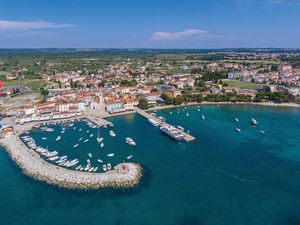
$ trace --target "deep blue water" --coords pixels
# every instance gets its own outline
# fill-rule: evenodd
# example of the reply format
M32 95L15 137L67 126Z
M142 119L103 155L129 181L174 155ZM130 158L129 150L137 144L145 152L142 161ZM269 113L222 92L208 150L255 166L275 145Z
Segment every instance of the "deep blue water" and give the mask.
M59 151L60 155L68 155L72 158L79 158L83 165L90 151L93 155L93 164L97 165L96 158L115 164L122 161L129 155L133 155L132 161L140 162L144 168L144 176L140 185L132 189L120 190L109 189L96 191L73 191L57 188L34 180L22 174L21 170L13 163L4 151L0 151L0 224L21 225L66 225L70 224L103 225L133 225L137 224L174 225L254 225L296 225L300 223L300 111L296 109L243 106L202 106L199 113L196 106L177 113L177 109L158 111L158 115L165 116L170 123L182 126L196 137L196 141L186 144L177 143L161 133L143 118L137 115L130 115L108 119L116 125L112 128L118 136L114 139L107 134L110 129L100 129L100 135L104 137L105 148L101 149L96 143L97 129L92 131L95 135L88 143L79 145L77 149L72 148L80 136L86 137L90 134L84 133L88 127L82 122L75 124L77 130L67 129L60 142L54 141L61 129L59 126L53 126L57 131L50 133L31 132L38 144ZM137 143L136 147L129 146L123 141L127 136L132 137ZM255 128L249 123L252 117L256 118L259 124ZM107 159L106 155L111 152L115 153L115 157ZM242 129L241 134L235 131L236 126ZM205 114L206 119L201 121L200 114ZM235 117L239 117L240 123L233 122ZM79 127L84 128L82 132L78 132ZM42 140L47 135L48 141ZM189 118L184 115L189 112Z

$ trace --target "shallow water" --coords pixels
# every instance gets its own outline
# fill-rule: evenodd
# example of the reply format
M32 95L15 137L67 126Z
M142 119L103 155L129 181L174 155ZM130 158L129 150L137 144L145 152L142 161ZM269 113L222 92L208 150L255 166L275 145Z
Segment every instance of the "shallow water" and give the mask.
M183 110L172 109L156 112L166 118L169 123L182 126L196 137L196 141L186 144L180 144L167 137L141 117L137 115L128 115L109 119L116 126L107 129L101 128L100 135L104 137L105 146L102 150L95 141L99 131L88 128L84 122L75 123L76 131L69 127L59 142L54 141L60 133L60 126L53 126L56 131L52 133L31 132L38 144L73 158L78 158L83 165L90 151L93 155L92 164L97 165L97 158L114 164L121 162L129 155L133 155L132 161L139 162L145 167L142 183L133 189L119 190L109 189L97 191L72 191L60 189L26 177L10 159L4 151L0 151L0 197L1 201L0 216L0 224L26 225L79 224L122 224L126 225L141 224L162 224L166 225L185 224L223 225L282 224L300 224L300 111L296 109L288 109L247 106L202 106L200 112L194 107ZM81 136L87 137L86 128L95 134L86 144L80 143L79 148L72 148ZM137 143L136 147L128 146L125 142L125 137L132 137ZM255 127L250 124L251 117L256 117L259 124ZM118 137L113 138L108 135L110 129L114 130ZM112 152L116 155L110 159L105 155ZM241 134L235 131L236 126L241 129ZM206 120L201 120L201 114L205 114ZM239 118L239 124L234 121L235 117ZM185 117L187 111L190 117ZM77 131L82 126L82 132ZM46 135L48 140L42 140Z

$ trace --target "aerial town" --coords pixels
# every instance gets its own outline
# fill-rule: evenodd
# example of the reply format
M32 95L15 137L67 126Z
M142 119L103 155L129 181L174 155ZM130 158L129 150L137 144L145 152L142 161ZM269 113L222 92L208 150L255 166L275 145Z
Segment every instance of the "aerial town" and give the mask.
M10 56L3 51L0 56L0 74L4 86L0 89L2 118L14 116L16 123L22 123L75 117L84 114L86 110L95 109L100 115L115 114L120 114L133 111L138 107L142 109L150 109L157 106L191 104L206 102L269 102L282 103L299 102L300 90L300 75L299 52L284 50L277 52L258 49L250 52L236 51L212 52L202 53L193 52L185 54L154 52L150 54L145 53L138 55L127 52L128 56L115 57L112 55L103 61L103 55L97 55L97 50L86 50L84 56L79 56L72 53L67 54L66 59L59 61L55 58L55 53L51 52L47 55L38 56L39 60L28 55ZM9 64L6 59L14 56L16 60ZM92 53L90 57L87 53Z

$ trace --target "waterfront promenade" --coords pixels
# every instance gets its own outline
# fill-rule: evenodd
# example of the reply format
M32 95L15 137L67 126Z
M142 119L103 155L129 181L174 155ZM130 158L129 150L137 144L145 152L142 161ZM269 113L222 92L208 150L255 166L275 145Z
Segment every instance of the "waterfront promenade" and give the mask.
M2 138L0 140L0 144L4 146L6 150L16 164L22 169L25 174L32 177L37 180L43 181L47 183L70 189L97 189L107 187L129 187L137 185L142 175L141 172L141 165L134 163L124 163L116 165L113 170L101 173L93 173L71 170L49 163L41 158L36 152L30 149L19 139L18 135L11 135L13 136ZM29 128L28 123L24 126L16 126L15 131L18 133L26 128Z

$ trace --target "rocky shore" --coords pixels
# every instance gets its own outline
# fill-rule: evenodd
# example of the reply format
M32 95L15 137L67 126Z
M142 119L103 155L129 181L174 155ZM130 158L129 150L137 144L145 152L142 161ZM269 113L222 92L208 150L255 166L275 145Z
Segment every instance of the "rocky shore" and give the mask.
M69 189L96 189L108 187L118 187L122 188L131 187L139 183L142 175L142 169L140 165L135 163L124 163L116 165L113 170L101 173L93 173L71 170L60 167L47 162L40 157L37 153L30 149L20 140L18 136L12 135L11 137L1 138L0 143L15 162L22 170L27 175L32 177L37 180L46 182L46 183Z

